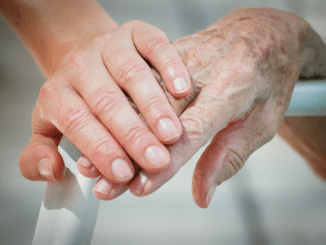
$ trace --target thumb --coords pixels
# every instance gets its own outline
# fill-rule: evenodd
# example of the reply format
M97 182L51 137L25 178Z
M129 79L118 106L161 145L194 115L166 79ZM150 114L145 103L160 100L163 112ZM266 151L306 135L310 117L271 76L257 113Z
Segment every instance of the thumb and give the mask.
M261 146L269 141L273 138L274 134L267 131L264 124L259 124L250 119L250 115L245 121L234 123L216 134L209 145L202 154L198 162L194 171L192 183L192 194L194 200L198 206L204 208L208 207L217 186L233 176L241 169L246 161L253 152Z
M21 154L19 160L19 167L21 172L24 177L30 180L37 181L60 181L64 176L65 169L64 162L61 155L58 151L58 146L62 135L60 134L54 135L56 136L47 137L41 134L36 134L34 133L28 145L24 149Z

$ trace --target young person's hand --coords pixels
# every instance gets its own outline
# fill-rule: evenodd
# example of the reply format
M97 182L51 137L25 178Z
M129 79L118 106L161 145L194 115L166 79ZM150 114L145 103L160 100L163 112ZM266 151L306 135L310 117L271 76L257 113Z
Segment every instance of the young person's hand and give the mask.
M176 98L182 98L190 92L191 84L188 72L183 62L162 31L141 21L130 21L119 27L95 1L56 1L48 0L41 3L32 0L29 7L18 1L17 6L9 1L4 1L4 6L2 10L30 49L48 78L41 90L32 117L33 134L29 143L22 152L19 160L20 170L25 177L32 180L60 181L64 174L64 163L57 149L60 140L63 134L85 155L78 160L78 165L81 172L90 172L93 177L101 175L116 183L126 183L134 177L135 170L133 161L144 170L151 172L156 172L168 167L171 159L165 145L172 144L178 140L182 133L182 127L179 120L151 71L149 63L160 73L169 92ZM141 119L129 103L126 94L133 100L145 120ZM21 16L16 19L15 10ZM38 15L34 15L36 8Z

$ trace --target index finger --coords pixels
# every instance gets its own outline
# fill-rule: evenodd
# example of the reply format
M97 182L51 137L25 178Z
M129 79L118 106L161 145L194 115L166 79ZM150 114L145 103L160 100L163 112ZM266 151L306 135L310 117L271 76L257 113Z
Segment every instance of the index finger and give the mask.
M145 25L136 25L132 30L132 37L136 48L143 58L150 62L153 66L160 74L168 91L176 98L182 98L189 94L191 87L191 80L187 69L181 58L177 52L170 43L166 36L164 32L153 26L147 24Z

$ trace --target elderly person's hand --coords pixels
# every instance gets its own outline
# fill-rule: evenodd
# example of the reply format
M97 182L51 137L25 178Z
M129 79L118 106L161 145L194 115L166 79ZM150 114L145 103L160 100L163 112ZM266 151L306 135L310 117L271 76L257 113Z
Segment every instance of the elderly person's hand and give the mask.
M169 100L180 117L184 130L180 140L168 148L172 157L172 165L167 169L158 173L151 173L145 170L141 170L138 175L130 184L130 191L137 196L142 196L150 194L170 179L194 154L201 147L213 136L211 143L205 150L196 166L193 177L193 196L196 203L201 207L207 207L217 186L237 173L251 154L274 137L288 107L294 86L300 74L306 77L325 73L326 69L322 62L325 57L325 47L318 36L305 21L294 15L271 9L258 9L241 8L232 11L226 16L205 30L173 42L173 46L178 50L189 71L193 81L192 93L186 99L176 100L167 93ZM95 195L102 199L111 199L119 195L120 191L125 189L102 178L94 189Z
M22 1L15 3L4 1L3 12L31 50L49 79L43 86L37 100L32 119L33 136L21 154L19 162L21 173L27 178L33 180L59 181L63 178L65 166L57 148L63 134L85 154L77 161L79 170L93 177L101 175L116 183L126 183L134 177L135 170L132 160L143 169L150 172L162 170L170 164L170 155L164 144L171 144L178 140L182 133L181 123L151 71L147 61L160 73L169 92L177 98L182 98L190 92L191 82L188 72L178 53L174 50L163 32L156 28L140 21L131 21L119 27L96 2L97 1L31 1L31 8L26 7ZM128 102L126 94L133 100L145 120L144 123ZM37 10L38 16L30 9Z

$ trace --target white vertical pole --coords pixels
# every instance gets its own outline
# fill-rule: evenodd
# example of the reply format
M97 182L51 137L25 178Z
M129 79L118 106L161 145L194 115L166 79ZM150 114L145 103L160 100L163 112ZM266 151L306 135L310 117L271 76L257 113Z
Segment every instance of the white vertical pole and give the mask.
M46 189L38 219L33 241L33 245L70 245L74 244L82 245L90 244L97 217L99 205L99 200L92 194L92 188L98 179L90 179L83 176L79 173L76 167L76 161L81 155L80 151L64 136L60 145L59 150L63 157L66 167L66 174L64 180L59 183L48 183Z

